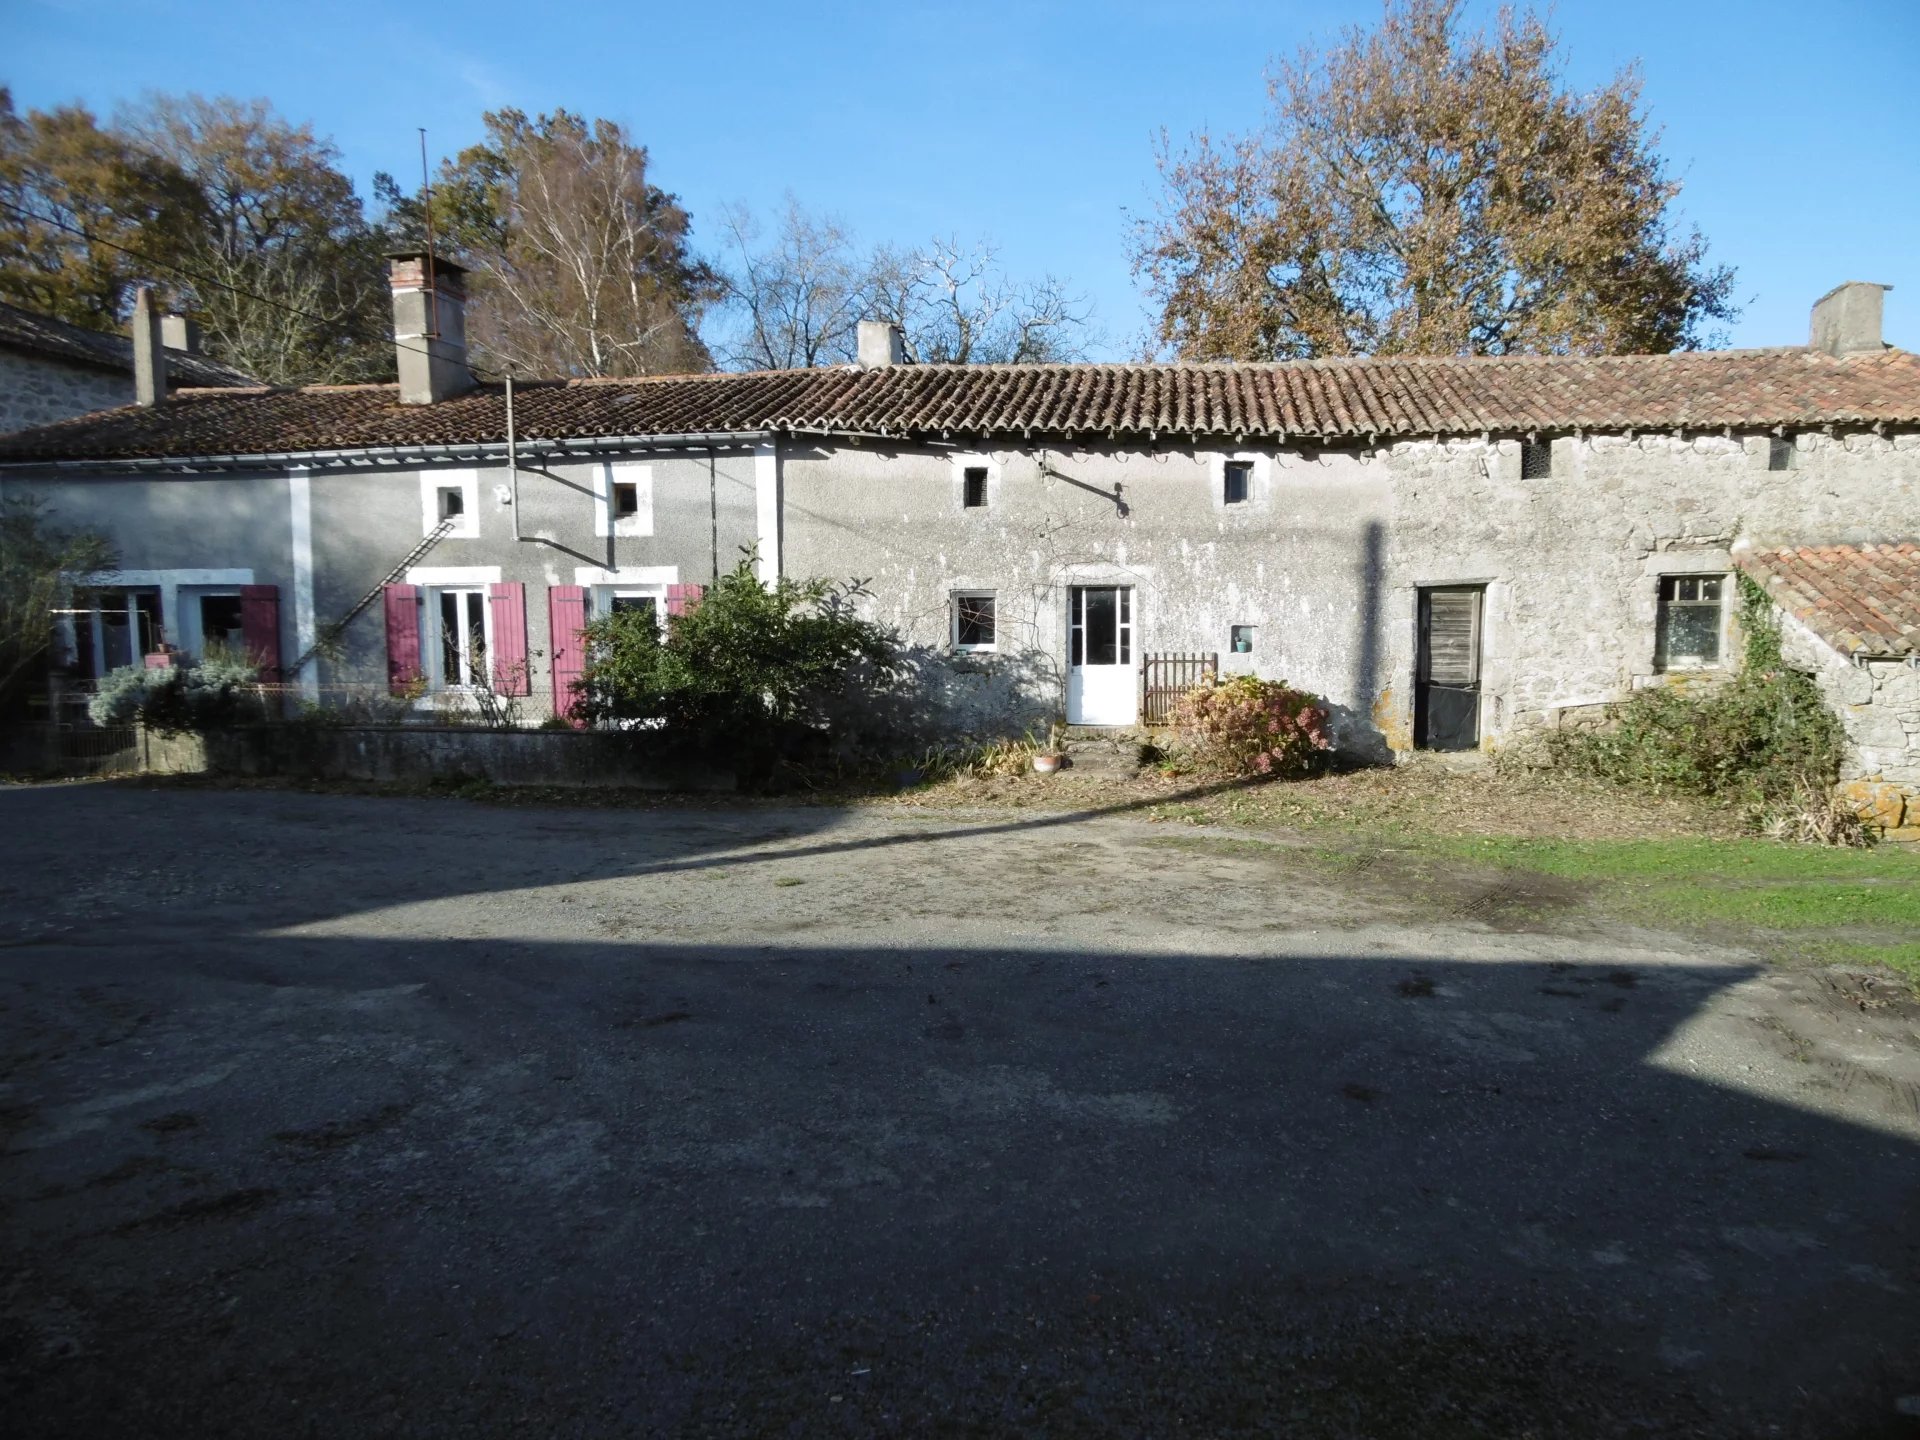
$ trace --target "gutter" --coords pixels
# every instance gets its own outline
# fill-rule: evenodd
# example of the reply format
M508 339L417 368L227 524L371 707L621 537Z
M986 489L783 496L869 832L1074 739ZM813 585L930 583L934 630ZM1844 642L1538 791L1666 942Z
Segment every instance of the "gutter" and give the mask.
M528 456L547 459L653 450L746 448L778 437L779 431L759 429L742 431L696 432L668 435L634 435L342 449L264 452L221 455L48 460L25 459L0 461L0 471L113 472L194 472L281 469L296 465L317 468L380 468L444 462L518 461Z

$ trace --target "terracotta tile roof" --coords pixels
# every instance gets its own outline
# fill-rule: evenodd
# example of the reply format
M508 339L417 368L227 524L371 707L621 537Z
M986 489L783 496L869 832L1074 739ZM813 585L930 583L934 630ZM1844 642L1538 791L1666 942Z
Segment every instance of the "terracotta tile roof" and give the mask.
M1834 545L1738 551L1735 557L1741 568L1762 584L1777 603L1845 656L1904 656L1920 653L1920 543Z
M0 346L63 361L132 374L134 362L131 337L94 331L38 313L0 302ZM194 387L257 387L259 382L245 373L203 356L169 348L167 352L170 383Z
M1179 439L1356 438L1586 429L1611 430L1920 422L1920 356L1897 350L1841 359L1803 348L1624 357L1414 358L1248 365L1059 365L854 367L611 381L533 382L516 385L516 430L531 441L776 430L893 436ZM401 406L391 385L184 394L151 411L128 407L0 439L0 460L215 456L499 442L506 432L502 389L490 385L433 406Z

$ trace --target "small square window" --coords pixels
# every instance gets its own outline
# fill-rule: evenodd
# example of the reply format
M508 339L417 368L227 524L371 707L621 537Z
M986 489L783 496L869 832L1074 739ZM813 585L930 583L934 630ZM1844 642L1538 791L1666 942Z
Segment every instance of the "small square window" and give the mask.
M463 516L465 512L463 491L459 486L441 488L438 493L438 513L442 519L454 519Z
M1230 647L1233 653L1246 654L1253 652L1254 627L1250 625L1232 625L1230 629Z
M1226 504L1243 504L1250 499L1253 464L1246 461L1228 461L1224 467L1224 486L1223 499Z
M1530 440L1521 442L1521 478L1526 479L1541 479L1550 478L1552 471L1552 447L1549 441L1541 440L1537 441Z
M1768 466L1769 471L1785 471L1795 468L1795 442L1789 437L1776 436L1769 439Z
M635 516L639 509L639 488L636 482L628 481L616 481L612 486L613 513L617 519L626 519Z
M996 642L995 596L990 592L958 593L954 598L954 641L955 649L977 651L994 649Z
M1725 576L1662 576L1661 580L1656 635L1656 667L1662 671L1706 668L1719 665L1724 616Z
M983 467L969 467L963 471L963 507L968 508L985 508L988 502L988 470Z

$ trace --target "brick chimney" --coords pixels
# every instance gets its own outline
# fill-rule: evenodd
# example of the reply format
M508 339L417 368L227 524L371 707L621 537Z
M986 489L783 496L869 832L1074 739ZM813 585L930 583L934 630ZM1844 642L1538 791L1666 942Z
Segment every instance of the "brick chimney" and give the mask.
M1858 281L1843 283L1815 302L1811 315L1811 347L1838 356L1867 352L1877 353L1885 348L1882 336L1883 302L1890 285Z
M476 384L468 364L464 323L465 269L452 262L414 250L389 256L400 400L407 404L431 404L464 393Z
M162 327L161 317L150 287L142 286L136 290L132 333L136 403L143 407L153 407L164 402L167 391L167 361L161 333Z
M884 321L863 321L859 322L857 334L857 356L860 367L870 369L905 364L905 336L900 326Z

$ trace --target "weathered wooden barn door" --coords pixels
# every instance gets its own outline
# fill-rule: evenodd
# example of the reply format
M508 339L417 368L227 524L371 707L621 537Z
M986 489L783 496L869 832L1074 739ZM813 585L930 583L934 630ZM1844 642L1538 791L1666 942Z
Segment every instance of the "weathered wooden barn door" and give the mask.
M1484 590L1478 586L1421 589L1418 602L1418 649L1415 700L1415 745L1424 749L1454 751L1476 749L1479 743L1481 625Z

